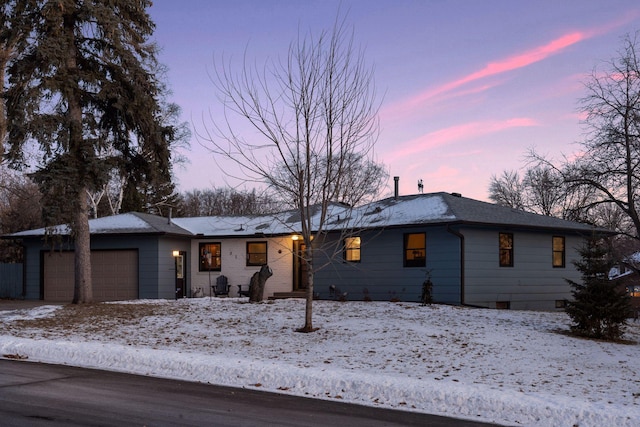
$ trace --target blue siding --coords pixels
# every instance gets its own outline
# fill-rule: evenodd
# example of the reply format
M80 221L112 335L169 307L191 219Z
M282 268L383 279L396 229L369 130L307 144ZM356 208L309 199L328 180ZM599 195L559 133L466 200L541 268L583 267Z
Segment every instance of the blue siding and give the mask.
M460 304L460 243L459 238L447 232L444 227L418 227L364 232L361 235L361 263L344 263L341 251L316 251L315 267L326 265L317 271L314 278L314 290L322 298L329 298L329 286L334 285L347 295L347 300L363 300L367 294L372 300L385 300L398 299L402 301L419 301L427 271L431 272L434 302ZM403 266L404 233L425 232L427 241L426 268L409 268ZM329 241L335 244L339 236L330 236ZM333 259L325 253L334 253ZM326 244L322 247L332 246Z
M14 263L12 264L0 264L0 298L10 298L15 299L23 297L23 263Z
M580 274L572 263L580 258L577 250L583 243L583 239L578 236L565 235L554 232L533 232L512 230L514 237L514 265L510 267L499 267L499 253L498 234L502 229L474 229L468 228L462 230L466 243L466 283L465 302L472 305L495 308L497 302L509 302L511 309L556 310L555 301L571 299L571 289L566 279L580 281ZM564 268L555 268L552 264L552 236L565 236L566 262Z
M40 275L41 277L41 257L42 241L38 239L30 239L24 241L24 248L25 276L24 280L25 284L25 299L42 299Z
M157 290L157 295L153 298L172 299L176 298L175 273L176 275L175 260L172 254L173 250L178 250L188 252L190 249L190 240L165 238L158 241L157 258L157 276L155 289ZM185 259L184 264L187 270L186 281L185 285L188 297L190 290L190 280L189 255L187 252L187 259Z
M135 236L91 236L91 250L103 250L134 249L138 250L138 278L139 290L138 295L140 299L175 298L175 264L171 253L171 249L188 250L190 239L172 239L155 235L137 235ZM42 299L42 251L47 250L40 238L24 239L25 253L25 299ZM69 250L73 248L65 245L62 250Z

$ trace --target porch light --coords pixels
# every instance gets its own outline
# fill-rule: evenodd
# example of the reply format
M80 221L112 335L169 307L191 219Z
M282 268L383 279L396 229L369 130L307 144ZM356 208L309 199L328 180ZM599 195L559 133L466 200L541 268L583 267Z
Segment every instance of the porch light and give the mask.
M303 240L303 236L301 235L292 235L291 238L294 241ZM314 236L312 234L310 237L310 240L314 240Z
M180 255L180 251L178 250L173 250L172 252L172 256L175 257L179 257Z

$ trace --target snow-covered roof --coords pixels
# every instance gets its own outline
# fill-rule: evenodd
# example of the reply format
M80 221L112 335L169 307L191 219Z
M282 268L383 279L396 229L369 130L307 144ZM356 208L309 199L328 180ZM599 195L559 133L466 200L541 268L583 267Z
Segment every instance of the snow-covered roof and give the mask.
M502 226L560 230L585 233L597 230L588 225L531 213L463 197L459 195L441 192L388 198L355 208L336 203L329 206L325 226L328 231L346 228L367 229L415 225L448 224L462 224L484 226ZM169 219L143 213L130 213L90 220L91 234L175 234L189 236L224 237L266 235L278 235L299 233L302 228L298 211L286 211L275 214L248 216L220 216L175 218ZM23 237L44 235L44 229L37 229L13 234L9 237ZM312 224L319 224L320 210L316 209L312 218ZM59 230L63 234L69 231L63 225ZM596 229L602 233L609 230Z
M175 234L190 235L190 233L176 225L169 219L153 215L142 213L133 212L94 219L89 220L89 225L91 234ZM9 235L11 237L22 237L41 236L45 234L46 228L40 228L16 233ZM54 233L64 235L69 234L69 227L66 225L59 225L54 228Z

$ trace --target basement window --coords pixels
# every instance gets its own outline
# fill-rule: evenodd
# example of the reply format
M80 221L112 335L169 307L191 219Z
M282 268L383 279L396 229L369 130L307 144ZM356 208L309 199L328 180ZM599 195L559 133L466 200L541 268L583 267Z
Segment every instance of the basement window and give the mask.
M563 300L556 300L555 303L555 308L562 309L566 308L567 306L567 300L565 299L561 299Z
M510 308L510 301L496 301L496 309L505 310L511 309Z

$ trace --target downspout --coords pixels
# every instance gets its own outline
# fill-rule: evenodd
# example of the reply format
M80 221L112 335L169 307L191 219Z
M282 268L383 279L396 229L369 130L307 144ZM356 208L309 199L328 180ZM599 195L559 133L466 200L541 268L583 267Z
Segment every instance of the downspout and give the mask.
M465 238L463 234L458 231L452 229L450 224L447 224L446 228L447 232L456 236L460 239L460 304L464 306L465 304Z

